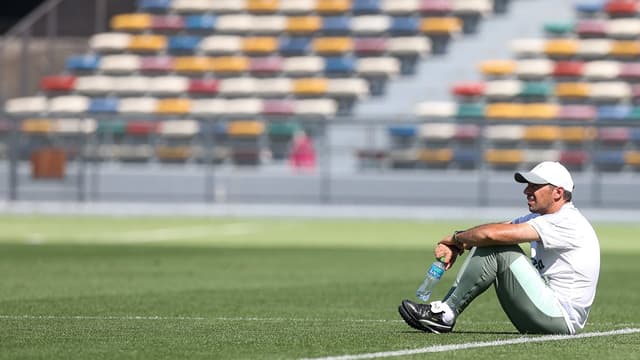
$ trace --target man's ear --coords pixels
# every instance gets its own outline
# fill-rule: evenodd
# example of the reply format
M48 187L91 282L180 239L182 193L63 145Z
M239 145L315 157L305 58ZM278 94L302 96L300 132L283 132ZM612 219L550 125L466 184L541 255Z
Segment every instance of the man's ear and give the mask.
M564 195L564 188L558 187L553 187L552 193L553 199L554 201L558 201L562 199Z

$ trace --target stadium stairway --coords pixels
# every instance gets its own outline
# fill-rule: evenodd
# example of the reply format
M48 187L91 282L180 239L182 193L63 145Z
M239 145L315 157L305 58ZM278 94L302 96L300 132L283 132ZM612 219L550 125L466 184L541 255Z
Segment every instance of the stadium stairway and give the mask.
M465 36L452 42L446 55L434 56L427 60L419 63L416 74L411 77L403 77L390 82L385 96L373 98L362 101L356 106L355 114L361 118L378 117L382 114L397 115L404 115L418 103L426 99L435 101L450 99L450 85L459 81L469 81L480 78L476 67L483 60L494 58L510 58L510 47L505 45L516 39L539 36L544 23L557 20L561 22L574 17L572 0L518 0L512 2L507 14L494 14L481 23L477 34Z

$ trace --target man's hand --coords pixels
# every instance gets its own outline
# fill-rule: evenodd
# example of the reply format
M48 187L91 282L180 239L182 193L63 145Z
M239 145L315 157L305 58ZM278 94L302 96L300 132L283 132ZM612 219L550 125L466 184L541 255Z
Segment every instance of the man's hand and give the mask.
M449 270L455 262L460 252L456 247L440 243L436 247L434 251L435 256L438 260L444 257L445 266L445 270Z

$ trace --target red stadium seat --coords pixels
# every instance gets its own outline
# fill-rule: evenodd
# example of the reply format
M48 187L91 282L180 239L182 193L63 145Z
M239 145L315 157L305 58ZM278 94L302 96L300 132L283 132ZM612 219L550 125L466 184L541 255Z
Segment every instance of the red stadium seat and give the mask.
M485 82L462 82L453 85L451 91L455 96L471 97L480 96L484 95L485 89Z
M40 82L40 89L44 91L62 91L64 92L71 91L75 88L76 76L70 75L53 75L43 77Z
M370 55L381 54L387 51L387 40L384 38L356 38L354 41L354 52L360 55Z
M263 104L263 109L262 113L265 115L293 115L295 112L295 103L291 100L266 100Z
M605 5L604 9L607 14L612 17L635 17L638 11L638 3L633 0L609 0Z
M562 152L561 152L559 160L561 163L570 169L580 169L586 165L589 160L589 156L587 152L582 150L567 150Z
M125 132L128 134L135 135L139 136L152 134L157 132L157 122L151 121L132 121L127 123Z
M583 62L577 61L557 61L554 66L554 68L552 73L554 77L582 77L584 65Z
M219 91L220 81L217 79L191 79L189 84L188 91L189 93L196 94L208 95L217 94Z

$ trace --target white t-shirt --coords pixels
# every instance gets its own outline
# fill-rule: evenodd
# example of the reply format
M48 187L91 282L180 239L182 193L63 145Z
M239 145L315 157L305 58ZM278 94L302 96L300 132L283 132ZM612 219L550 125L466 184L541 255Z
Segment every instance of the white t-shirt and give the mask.
M543 215L529 214L514 220L513 223L529 223L537 232L541 240L531 243L531 253L532 263L554 292L567 313L570 321L574 328L584 328L591 306L594 300L600 267L600 251L598 238L592 226L572 203L566 203L557 213Z

